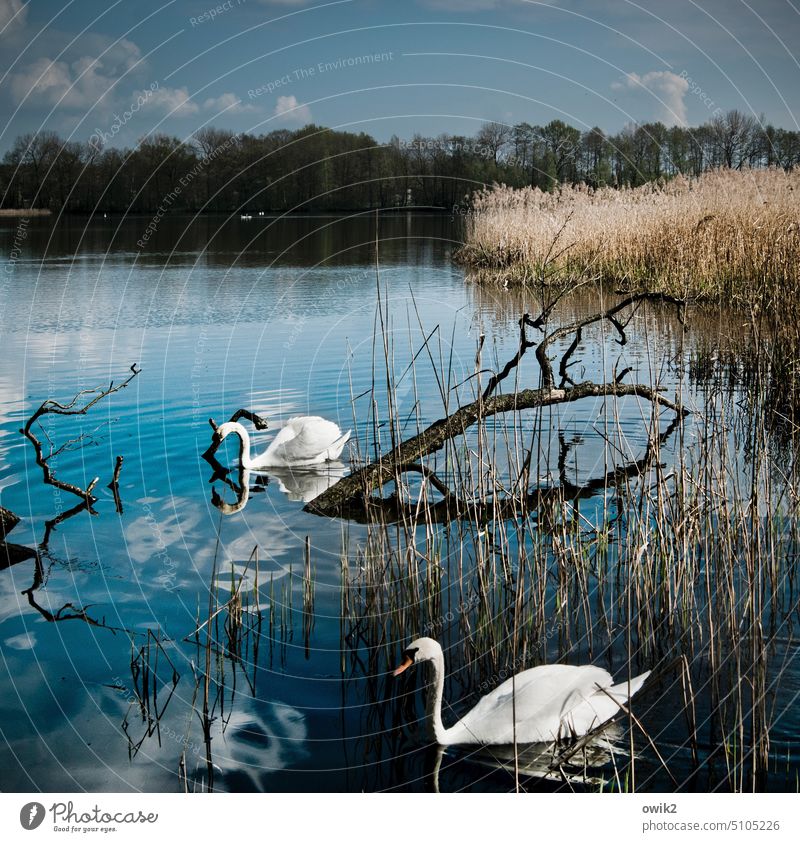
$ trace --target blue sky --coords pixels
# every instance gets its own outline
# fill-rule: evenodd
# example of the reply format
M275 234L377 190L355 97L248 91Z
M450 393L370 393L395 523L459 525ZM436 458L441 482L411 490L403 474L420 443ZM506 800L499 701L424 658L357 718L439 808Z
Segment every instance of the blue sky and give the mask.
M797 129L800 115L800 5L794 0L636 0L552 0L543 3L526 0L315 0L211 0L152 2L148 0L0 0L0 97L3 115L0 149L6 149L17 134L47 128L81 141L101 132L109 145L131 145L151 132L166 132L184 138L204 125L258 133L313 123L368 132L380 140L413 134L474 133L483 121L544 123L557 117L581 128L597 125L612 132L631 122L660 119L669 124L701 124L717 110L736 108L783 127Z

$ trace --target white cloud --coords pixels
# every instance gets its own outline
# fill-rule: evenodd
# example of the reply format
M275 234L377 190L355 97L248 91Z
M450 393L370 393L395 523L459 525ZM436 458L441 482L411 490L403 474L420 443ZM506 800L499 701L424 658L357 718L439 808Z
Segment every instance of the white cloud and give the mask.
M4 37L8 35L13 31L25 26L27 14L27 4L23 4L22 0L0 0L0 37Z
M20 104L27 96L28 101L38 100L53 104L68 93L72 83L70 69L66 62L54 62L46 57L36 61L23 70L12 75L10 84L12 93L16 101Z
M202 106L206 111L223 112L226 114L236 114L251 113L258 110L254 105L243 103L234 93L225 93L220 96L206 99Z
M25 102L35 105L46 105L85 110L113 99L115 86L120 77L134 67L141 57L141 53L137 45L123 38L119 43L114 45L103 55L96 58L89 55L84 55L72 61L58 60L58 62L43 56L10 76L10 89L17 103Z
M303 124L311 122L312 118L311 110L307 105L299 104L297 98L293 95L287 96L279 96L273 113L275 117L280 117L289 122L293 122Z
M155 90L145 104L142 109L155 110L174 116L183 117L197 114L200 110L198 104L191 100L187 87L171 88L162 86Z
M686 79L670 71L652 71L641 75L634 73L628 73L622 82L616 82L611 85L613 89L619 91L632 91L647 94L649 102L656 106L655 117L668 125L687 125L687 111L684 99L689 87Z
M421 4L425 7L440 11L465 12L470 12L494 9L501 5L504 5L503 0L421 0Z
M233 93L227 92L217 97L207 98L200 104L192 99L186 86L176 88L160 87L151 94L144 108L155 110L178 117L184 117L198 114L202 111L230 114L250 113L257 110L254 106L244 103Z

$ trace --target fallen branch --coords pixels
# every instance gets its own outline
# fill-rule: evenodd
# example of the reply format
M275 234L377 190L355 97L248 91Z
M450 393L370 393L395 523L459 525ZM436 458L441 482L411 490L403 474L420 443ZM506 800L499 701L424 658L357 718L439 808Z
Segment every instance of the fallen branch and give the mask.
M84 415L101 400L125 388L142 371L133 364L130 369L130 374L123 382L115 386L113 380L106 389L99 388L82 390L66 405L51 399L44 401L20 431L33 445L37 464L42 470L44 482L87 501L90 505L97 501L92 492L100 477L95 477L85 489L71 483L60 480L56 477L49 463L50 459L62 451L66 445L52 451L46 456L41 443L33 431L33 426L43 416L48 414L65 415ZM67 443L72 445L82 440L83 435ZM78 405L81 398L92 396L82 405Z
M565 372L570 359L581 341L583 329L604 320L610 321L620 335L619 344L623 345L627 344L627 337L623 326L615 316L627 307L636 306L645 301L667 303L676 307L679 319L683 320L684 301L661 293L638 293L628 296L613 306L585 318L559 328L543 338L536 351L536 356L542 372L542 382L544 387L554 387L555 381L552 364L548 354L549 347L555 342L575 334L573 341L561 358L559 369L561 377L560 387L563 388L570 381Z
M640 477L656 466L656 457L659 452L655 441L650 440L641 458L578 484L567 479L565 465L559 465L559 484L539 486L521 494L500 497L494 496L479 500L465 500L454 494L442 483L441 491L443 498L426 506L426 523L446 523L456 520L463 520L473 523L487 523L491 521L517 517L521 511L544 513L552 505L592 498L605 489L623 485L626 481ZM386 497L374 496L355 496L346 500L337 510L336 515L360 523L380 522L385 523L413 521L418 504L403 501L395 492ZM661 444L665 443L677 428L679 421L677 416L656 440ZM314 508L319 497L306 506L306 510L317 513ZM403 465L401 470L414 470L420 466ZM426 479L436 475L426 471ZM544 522L540 520L540 528L545 529Z
M591 397L640 397L683 416L689 412L661 394L661 390L642 384L624 384L620 382L627 369L610 382L596 383L591 381L573 382L566 373L571 358L579 344L584 328L605 320L610 322L618 333L622 344L627 341L624 325L615 317L625 308L638 305L644 301L659 301L675 306L682 320L684 302L666 295L645 293L628 296L613 306L546 334L536 346L536 357L540 365L542 386L537 389L525 389L507 394L494 394L497 387L518 365L526 351L536 344L526 336L526 326L541 328L546 323L541 316L535 320L526 314L520 320L520 339L517 352L491 380L479 398L432 424L420 433L395 447L388 453L344 478L305 506L307 511L326 516L333 516L362 507L372 493L409 470L421 473L448 498L446 486L420 460L442 448L446 442L464 434L470 427L494 415L569 403ZM574 334L573 340L561 358L559 368L562 383L556 388L552 361L547 352L553 343Z
M629 385L614 383L597 384L587 381L569 389L545 389L527 390L495 396L466 405L451 415L435 422L418 435L402 443L391 452L339 481L305 507L307 511L324 515L334 515L349 498L361 497L395 478L405 467L442 448L447 441L465 433L478 420L502 413L569 403L589 397L613 397L638 396L683 415L689 413L651 387L639 384Z

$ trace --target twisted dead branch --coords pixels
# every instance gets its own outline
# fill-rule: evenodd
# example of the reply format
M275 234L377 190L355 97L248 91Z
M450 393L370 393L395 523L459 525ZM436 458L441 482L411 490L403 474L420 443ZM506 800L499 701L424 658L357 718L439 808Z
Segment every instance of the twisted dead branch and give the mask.
M85 438L84 434L56 448L50 442L50 451L45 455L43 445L33 430L33 426L45 415L52 414L65 416L86 415L92 407L105 398L125 388L141 371L134 363L130 368L130 373L124 381L116 385L112 381L108 387L80 390L69 403L63 404L52 399L45 400L29 419L20 431L33 445L35 453L36 463L42 470L44 482L66 492L73 494L88 503L90 507L98 499L93 496L92 492L100 477L95 477L85 489L56 477L51 466L50 461L66 450L79 444ZM118 480L119 470L114 473L114 484ZM39 424L44 436L49 439L43 427ZM79 403L82 398L88 398L84 404ZM122 466L119 461L117 467Z
M447 500L451 495L443 482L420 460L442 448L446 442L464 434L470 427L495 415L569 403L588 398L612 397L616 399L629 396L640 397L659 407L671 410L680 418L689 412L662 394L662 390L643 384L625 384L621 382L631 369L626 369L609 382L597 383L588 380L576 383L568 374L585 328L604 321L610 323L618 335L617 341L622 345L627 343L626 327L638 307L645 301L665 303L676 308L679 319L683 320L684 301L658 293L639 293L627 296L615 304L587 317L551 331L546 328L554 303L546 305L536 320L526 313L520 320L520 340L517 352L490 380L486 388L477 399L433 423L417 435L397 445L389 452L342 479L307 505L306 510L319 515L353 517L355 511L363 511L367 503L373 503L372 493L410 471L422 474ZM497 391L499 386L518 366L526 352L533 347L540 371L540 387L503 394ZM573 339L558 360L559 382L557 387L551 348L555 343L572 335ZM527 327L541 329L545 335L538 343L528 338ZM617 316L630 307L631 312L624 324Z

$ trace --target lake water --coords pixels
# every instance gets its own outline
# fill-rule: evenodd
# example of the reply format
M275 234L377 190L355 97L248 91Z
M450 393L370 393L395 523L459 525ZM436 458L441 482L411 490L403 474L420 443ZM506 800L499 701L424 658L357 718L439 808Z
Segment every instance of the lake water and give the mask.
M305 513L302 503L330 482L324 477L250 476L247 505L226 515L215 502L235 503L236 493L200 456L210 443L209 417L221 422L243 406L267 418L272 432L295 414L325 415L369 446L377 423L384 448L388 443L376 317L379 293L389 316L395 370L400 377L430 331L440 326L429 346L451 369L454 384L473 374L478 336L486 334L483 363L489 368L512 355L518 340L517 318L535 303L503 291L477 288L451 259L460 233L448 216L401 214L380 220L380 284L375 280L375 219L368 214L354 217L164 219L142 254L135 246L149 220L30 220L21 233L16 220L0 219L0 247L7 260L16 240L23 249L2 271L0 383L0 502L23 518L8 539L41 554L0 569L0 790L179 790L182 752L190 788L207 786L209 772L195 689L205 656L191 635L208 615L209 587L216 569L218 593L225 593L258 547L258 585L247 575L248 599L258 589L262 623L251 633L243 667L222 692L211 726L214 788L235 791L361 791L431 788L436 761L414 726L396 718L398 692L406 719L420 713L419 682L392 683L386 672L418 628L372 652L342 630L342 554L356 568L367 527ZM621 350L612 332L580 349L580 375L597 381L617 364L635 368L631 377L647 383L655 376L673 393L698 343L715 347L722 327L710 323L687 339L671 315L646 309L629 326L630 345ZM87 434L52 460L57 477L84 486L99 475L96 506L50 525L78 501L44 483L30 444L18 433L25 420L44 399L68 401L80 390L122 381L134 362L142 374L84 416L46 417L45 430L56 446ZM635 703L636 713L668 759L672 776L686 780L691 760L674 675L654 678ZM771 751L784 770L768 786L794 789L799 760L791 739L799 720L791 705L800 683L788 626L775 639L784 666ZM586 400L555 415L568 443L581 445L569 458L574 481L606 471L603 404ZM513 790L514 775L491 755L450 749L439 762L439 789ZM411 418L408 431L441 415L440 389L425 353L397 389L398 415ZM638 787L653 790L674 788L640 731L635 732ZM640 404L625 403L618 425L629 453L637 459L649 439ZM314 621L304 628L302 575L307 536L314 573ZM147 641L156 695L149 715L139 702ZM461 713L475 701L454 678L445 689L454 712ZM619 676L626 662L617 644L591 656ZM555 639L545 647L549 657L585 663L586 647L561 648ZM121 514L107 485L117 455L125 457L120 482ZM561 305L560 318L583 311L597 302L585 297ZM556 463L559 441L548 434L542 476ZM682 381L687 403L702 405L702 383ZM530 778L527 787L566 788L570 783ZM377 422L368 403L377 370ZM526 358L519 380L534 376L535 365ZM607 756L598 763L606 780L614 778ZM236 451L226 446L219 459L232 465ZM532 434L536 423L522 419L522 430Z

